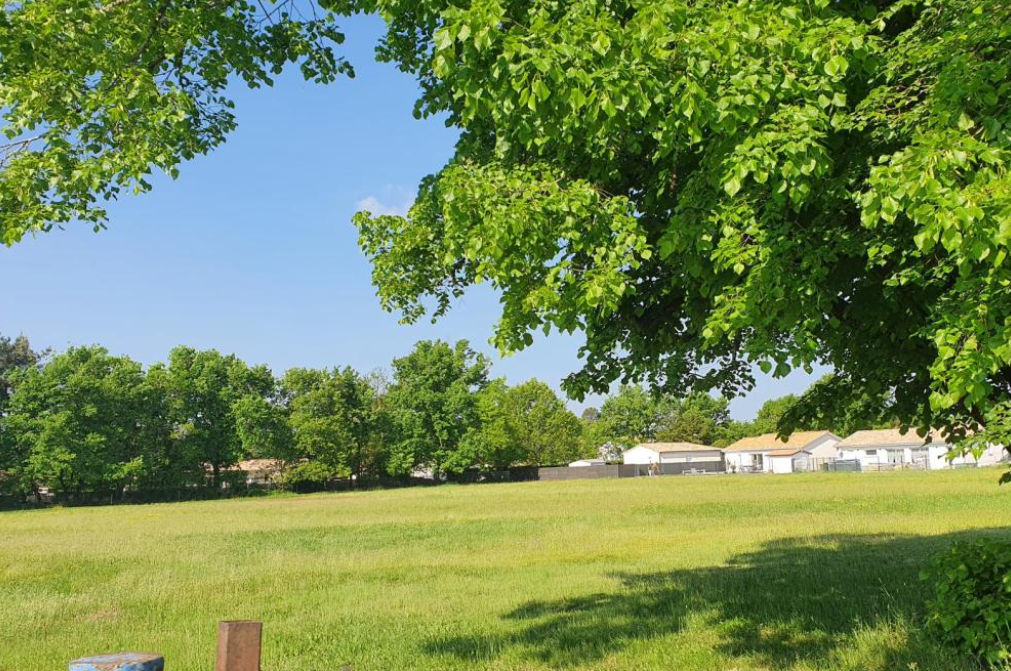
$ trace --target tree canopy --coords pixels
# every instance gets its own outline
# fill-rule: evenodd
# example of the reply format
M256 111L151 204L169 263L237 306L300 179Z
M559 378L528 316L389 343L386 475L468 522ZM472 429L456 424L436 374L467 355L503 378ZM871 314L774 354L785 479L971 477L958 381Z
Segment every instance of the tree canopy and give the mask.
M410 354L393 360L394 382L388 392L393 432L388 469L390 473L404 475L420 469L429 469L435 474L462 470L471 464L460 461L459 450L461 441L468 432L478 426L479 417L476 393L487 386L490 362L485 356L475 353L464 340L453 345L440 341L419 341Z
M327 83L342 73L353 74L348 64L334 53L333 46L343 40L331 12L318 8L312 0L227 1L115 0L72 2L65 0L4 0L0 12L0 116L4 138L0 140L0 241L10 246L27 234L78 219L101 226L107 217L103 202L117 197L122 190L147 191L151 172L156 169L176 176L179 163L217 147L236 124L228 83L240 80L252 88L270 84L286 63L298 63L305 78Z
M797 404L778 427L787 432L812 417L829 418L863 394L887 394L894 414L906 425L946 427L958 439L968 430L1005 425L1011 412L1011 105L1011 6L1004 0L717 0L619 1L371 0L389 23L379 56L418 76L422 89L417 114L443 114L463 132L454 156L442 171L424 180L408 217L356 215L362 247L372 260L381 303L410 320L443 313L468 286L485 281L502 293L502 313L493 338L502 351L522 350L539 330L584 331L583 367L566 378L564 388L577 399L622 380L680 393L715 389L729 397L753 387L755 366L779 376L820 362L835 368L834 378Z
M442 315L467 287L485 281L501 293L502 311L493 339L503 352L524 349L540 331L583 332L583 365L563 382L576 399L620 383L641 383L676 395L714 390L729 398L753 387L755 367L778 376L822 362L836 375L785 413L778 429L786 432L816 417L825 422L866 396L887 395L892 413L905 425L944 427L955 437L1011 437L1011 105L1011 5L1005 0L580 0L562 3L545 0L329 0L320 7L305 3L31 0L5 3L0 14L0 107L6 144L0 147L0 239L11 245L28 233L78 219L102 225L105 202L126 189L147 190L152 169L174 174L180 162L218 146L236 123L226 86L231 77L253 87L267 84L287 63L298 63L307 78L325 82L352 70L334 51L339 14L380 12L389 27L377 55L419 78L416 115L440 115L463 132L446 168L423 180L408 217L356 215L361 247L371 259L381 303L409 320Z
M491 382L478 396L479 425L464 437L461 452L468 464L475 464L487 470L502 470L514 465L535 466L549 466L566 464L582 456L581 440L583 428L579 420L547 384L534 378L511 388L502 378Z

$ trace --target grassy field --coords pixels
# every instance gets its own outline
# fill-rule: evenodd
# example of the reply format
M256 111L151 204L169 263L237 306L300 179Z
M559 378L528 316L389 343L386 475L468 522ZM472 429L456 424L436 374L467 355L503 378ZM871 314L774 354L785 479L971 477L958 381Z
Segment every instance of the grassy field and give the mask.
M264 620L264 671L484 669L562 669L745 671L763 669L944 671L971 667L936 647L920 626L925 589L916 576L931 554L955 538L1011 531L1011 489L997 487L998 470L982 469L939 472L663 478L464 486L207 502L0 513L0 671L59 671L74 656L123 649L163 651L169 671L210 670L213 666L216 622L224 618Z

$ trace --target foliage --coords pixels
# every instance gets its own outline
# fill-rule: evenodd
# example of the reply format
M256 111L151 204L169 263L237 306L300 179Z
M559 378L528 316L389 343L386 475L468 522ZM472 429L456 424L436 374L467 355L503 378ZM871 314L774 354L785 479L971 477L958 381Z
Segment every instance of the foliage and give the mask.
M107 217L102 201L116 198L123 190L148 191L153 168L175 177L180 163L219 146L236 125L229 82L241 81L251 88L269 85L286 63L298 63L306 79L328 83L341 73L353 74L348 64L333 53L333 45L343 41L330 12L295 0L207 2L173 2L169 0L89 0L77 3L65 0L4 0L0 14L0 107L3 121L0 149L0 241L11 246L27 234L80 219L101 226Z
M636 385L623 385L614 396L606 398L596 419L586 425L586 439L593 450L607 446L623 450L642 442L691 442L708 445L724 442L725 433L732 424L729 415L729 401L722 397L714 397L704 393L693 393L682 399L665 394L655 395ZM606 456L613 457L614 450L608 447Z
M615 395L606 398L595 421L587 427L587 438L593 446L612 443L626 449L640 442L653 442L658 434L669 421L677 402L669 397L657 397L650 394L638 385L622 385Z
M129 485L157 481L168 462L168 423L164 397L146 381L141 365L125 357L114 357L101 347L72 348L54 357L43 368L27 368L14 375L15 390L3 421L4 432L12 438L1 443L0 468L12 476L17 489L34 492L44 485L54 492L115 491Z
M284 375L281 384L288 402L290 427L293 435L294 459L299 462L288 475L289 480L323 482L341 478L361 477L372 466L367 460L369 442L376 428L376 414L373 390L368 381L348 366L342 370L291 369Z
M500 470L516 465L533 466L564 465L581 456L581 440L582 427L578 419L546 384L534 379L513 387L507 386L504 380L493 380L479 395L478 406L480 420L478 426L466 435L461 453L468 463L490 470Z
M201 482L205 464L210 468L212 484L220 482L222 469L234 464L244 456L243 442L237 427L236 407L244 398L268 396L274 389L274 378L265 366L250 367L234 355L223 355L215 350L200 351L181 345L171 351L167 365L159 364L153 367L149 375L166 396L175 431L176 456L180 461L180 468Z
M956 543L935 558L930 569L924 572L922 577L933 582L933 597L929 604L928 625L943 641L971 653L989 665L1005 668L1011 665L1011 540L990 538L969 542Z
M12 340L8 337L0 336L0 413L2 413L10 397L12 386L9 378L17 371L36 366L49 354L48 350L40 352L33 350L27 337L20 335Z
M238 399L232 407L236 433L242 447L241 451L243 456L253 458L271 458L289 461L296 459L296 451L289 408L283 403L283 399L257 395L249 395Z
M657 434L657 441L676 442L686 442L704 445L714 445L720 438L730 423L729 408L729 401L724 397L715 398L705 393L694 393L679 402L673 415L665 426Z
M362 249L370 256L382 305L415 321L433 299L437 317L470 285L486 281L501 292L503 309L493 340L506 352L529 346L536 330L585 331L584 365L563 383L573 397L606 390L614 382L643 383L677 393L717 389L728 398L752 387L754 365L777 376L821 362L834 368L837 382L801 402L780 428L787 433L809 418L831 419L851 389L890 396L895 417L905 425L945 427L957 441L970 429L1001 422L1011 398L1011 106L1011 6L1004 0L818 0L518 1L369 0L389 22L379 56L417 75L422 87L417 114L442 114L463 131L455 156L441 172L424 180L408 217L356 215Z
M459 472L468 466L457 453L462 439L479 421L476 393L488 385L489 360L484 356L476 353L462 340L452 346L442 341L419 341L409 355L393 360L393 382L386 397L394 433L390 440L387 470L391 475L408 475L418 469L430 469L435 476L447 471Z

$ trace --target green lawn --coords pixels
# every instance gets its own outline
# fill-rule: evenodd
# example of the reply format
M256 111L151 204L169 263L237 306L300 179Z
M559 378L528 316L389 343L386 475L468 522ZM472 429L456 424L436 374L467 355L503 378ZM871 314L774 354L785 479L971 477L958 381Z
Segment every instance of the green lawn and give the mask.
M440 487L330 495L282 496L226 501L0 513L0 671L60 671L74 656L123 649L163 651L169 671L212 670L217 620L250 618L264 620L264 671L480 669L574 669L712 671L791 669L938 671L970 667L933 644L920 626L924 591L916 576L931 554L955 538L1011 531L1011 488L997 486L998 470L984 469L935 472L657 478Z

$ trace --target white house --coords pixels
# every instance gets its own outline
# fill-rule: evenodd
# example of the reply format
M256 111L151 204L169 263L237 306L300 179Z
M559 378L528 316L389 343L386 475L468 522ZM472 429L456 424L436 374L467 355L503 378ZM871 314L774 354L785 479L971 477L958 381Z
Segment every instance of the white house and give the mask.
M590 459L582 459L571 462L567 465L570 467L579 467L602 466L608 465L604 459L588 458Z
M817 469L818 465L836 458L836 446L843 439L828 431L795 431L785 442L774 433L742 438L724 449L725 456L728 470L739 472L758 472L789 473Z
M977 459L971 455L955 457L950 463L946 457L951 447L939 432L933 431L923 438L913 428L906 432L894 428L890 429L858 431L849 436L838 445L840 459L859 460L863 468L892 467L906 465L928 469L941 469L955 466L974 465L984 466L996 464L1004 458L1004 449L998 446L991 446Z
M695 469L709 471L723 471L723 451L719 448L691 443L679 442L673 443L646 443L638 445L625 451L622 456L624 464L657 464L662 468L662 472L682 472L689 469Z

